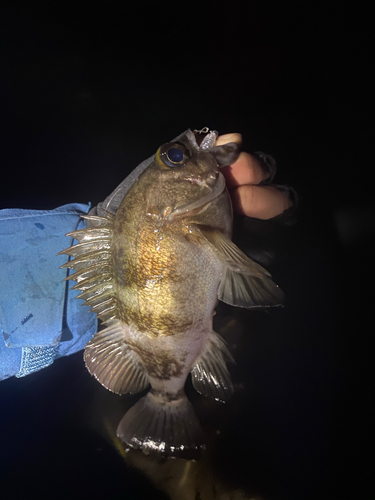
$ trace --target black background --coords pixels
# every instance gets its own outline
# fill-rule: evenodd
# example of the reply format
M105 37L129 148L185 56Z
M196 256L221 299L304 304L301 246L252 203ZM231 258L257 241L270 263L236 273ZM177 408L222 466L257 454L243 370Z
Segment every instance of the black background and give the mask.
M265 225L275 242L276 261L271 272L288 297L287 307L280 313L253 316L253 328L244 344L249 350L242 358L242 374L250 387L249 401L236 421L237 433L229 431L220 469L227 469L233 482L272 499L347 498L369 496L366 487L372 463L366 459L370 446L369 387L372 333L370 285L373 279L374 206L372 177L373 145L371 101L373 90L370 12L364 12L359 3L274 1L182 3L170 2L35 2L3 2L1 18L1 161L0 208L51 209L69 202L100 202L141 161L186 128L209 127L223 133L242 132L245 151L264 150L279 160L276 182L292 184L301 197L296 227L275 230ZM0 383L0 445L2 498L145 498L157 495L135 470L128 470L114 450L85 424L84 410L96 388L83 366L81 352L57 361L52 367L23 379L11 379Z

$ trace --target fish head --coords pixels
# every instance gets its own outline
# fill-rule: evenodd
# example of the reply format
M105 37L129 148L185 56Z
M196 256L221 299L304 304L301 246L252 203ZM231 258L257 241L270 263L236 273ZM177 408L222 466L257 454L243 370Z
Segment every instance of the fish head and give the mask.
M193 214L220 196L225 190L225 180L223 175L220 171L221 167L233 163L239 155L239 148L237 144L231 143L215 147L217 132L201 129L204 131L187 132L175 142L170 142L162 145L157 151L153 161L140 177L148 207L160 218L166 219Z

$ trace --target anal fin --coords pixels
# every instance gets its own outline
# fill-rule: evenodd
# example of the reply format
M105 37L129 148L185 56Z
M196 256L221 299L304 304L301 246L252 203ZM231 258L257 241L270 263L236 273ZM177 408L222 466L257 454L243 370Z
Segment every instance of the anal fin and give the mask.
M222 402L227 402L233 393L233 387L230 375L226 365L226 361L234 361L223 339L217 333L213 332L209 335L207 343L200 357L191 372L193 387L201 394Z
M133 350L129 347L124 338L123 326L119 320L114 320L110 326L99 332L92 339L86 346L84 354L85 363L88 370L104 387L113 392L119 394L133 394L141 391L148 387L149 383L147 374Z

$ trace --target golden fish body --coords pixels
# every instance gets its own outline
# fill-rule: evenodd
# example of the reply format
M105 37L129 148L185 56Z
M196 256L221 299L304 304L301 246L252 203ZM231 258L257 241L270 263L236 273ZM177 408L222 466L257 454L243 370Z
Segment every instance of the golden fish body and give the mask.
M232 208L220 167L233 162L238 155L236 144L214 147L215 133L209 133L199 146L194 135L189 131L176 143L168 143L157 150L154 160L131 187L114 216L109 214L104 217L86 216L93 227L71 233L80 243L63 252L76 258L65 266L77 270L69 279L75 279L84 299L108 326L93 337L84 350L87 369L106 387L119 394L140 392L151 385L151 390L126 413L118 428L118 436L128 445L150 453L154 452L190 458L204 446L199 423L184 392L186 377L191 373L194 387L201 393L226 402L233 390L226 364L231 357L220 337L212 329L212 319L218 299L243 307L281 303L282 294L267 272L244 254L231 242Z
M147 369L152 387L172 393L182 390L187 376L212 330L212 318L223 265L216 257L206 240L194 230L194 223L200 219L205 223L215 224L228 234L231 227L231 205L226 189L205 207L203 213L173 217L167 213L173 209L167 199L164 203L151 194L159 192L157 179L144 175L125 198L116 215L113 235L115 280L118 299L120 321L128 326L127 341L138 355ZM197 185L187 184L186 190L194 189ZM221 175L216 166L216 174Z

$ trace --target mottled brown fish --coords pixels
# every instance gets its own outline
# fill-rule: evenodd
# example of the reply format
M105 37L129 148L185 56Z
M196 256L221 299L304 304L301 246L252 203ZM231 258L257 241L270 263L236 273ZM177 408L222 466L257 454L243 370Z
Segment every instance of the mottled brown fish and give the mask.
M232 143L215 147L217 132L207 131L194 133L189 130L176 143L167 143L159 148L152 162L128 191L115 215L108 213L104 216L86 216L89 228L68 233L80 243L62 252L75 258L63 266L73 268L76 272L66 278L78 281L75 287L83 292L79 295L107 326L86 345L84 357L88 370L106 388L118 394L137 393L151 386L150 390L124 415L116 433L127 445L151 453L191 457L204 446L200 424L183 389L187 378L191 372L193 385L198 392L224 402L230 397L233 390L226 362L232 358L223 341L212 329L212 320L218 299L232 305L249 308L264 305L277 305L283 301L283 293L272 281L268 272L250 259L231 241L232 207L220 167L233 163L238 158L238 145Z

